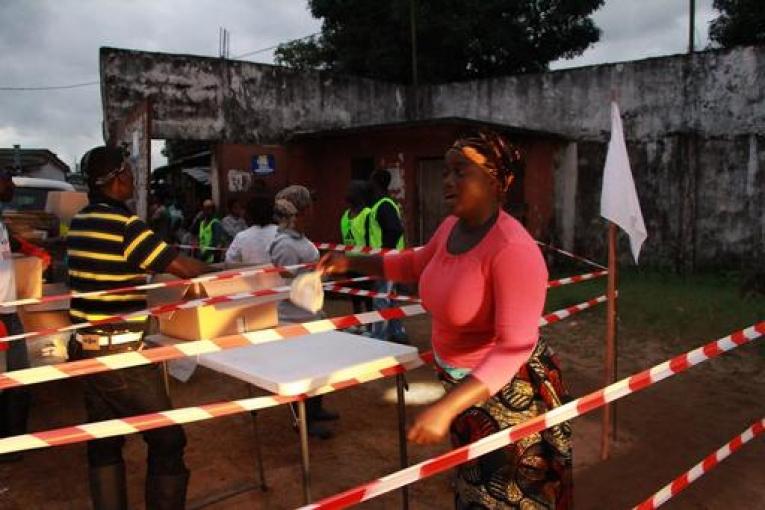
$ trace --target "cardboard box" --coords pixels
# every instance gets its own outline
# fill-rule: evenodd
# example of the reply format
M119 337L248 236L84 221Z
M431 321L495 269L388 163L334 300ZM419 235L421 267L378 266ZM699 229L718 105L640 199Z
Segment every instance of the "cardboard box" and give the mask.
M278 324L277 303L288 295L286 293L263 297L254 297L233 302L172 312L158 316L160 333L172 337L187 340L209 339L272 327ZM277 273L255 275L245 278L236 278L191 285L182 285L150 290L147 297L150 306L204 297L213 297L276 287L284 284L281 278ZM168 281L176 278L170 275L157 275L153 281Z
M67 344L72 332L63 332L58 334L34 337L26 339L31 366L36 366L60 363L67 361ZM18 307L18 314L25 331L36 331L47 328L61 328L71 324L68 310L57 310L33 312L27 307Z
M49 191L47 195L46 207L45 211L58 217L61 222L68 225L76 214L89 203L87 194L82 192L68 191Z
M37 257L22 257L13 257L17 296L18 299L32 298L40 298L42 295L43 284L42 279L42 260Z

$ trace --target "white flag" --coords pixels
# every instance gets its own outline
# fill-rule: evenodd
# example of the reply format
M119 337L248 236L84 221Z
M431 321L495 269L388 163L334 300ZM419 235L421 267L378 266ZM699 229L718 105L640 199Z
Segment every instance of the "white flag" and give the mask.
M601 216L616 224L629 235L632 254L636 263L643 243L647 237L647 233L644 222L630 167L618 104L611 102L611 135L604 170L601 198Z

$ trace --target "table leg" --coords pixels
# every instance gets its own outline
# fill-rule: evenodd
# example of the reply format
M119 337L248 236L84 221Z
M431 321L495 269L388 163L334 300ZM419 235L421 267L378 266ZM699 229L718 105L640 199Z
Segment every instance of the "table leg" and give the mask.
M251 411L252 422L255 445L255 452L259 478L260 482L260 487L263 492L268 491L268 488L265 476L264 464L262 456L261 443L259 437L259 433L257 417L257 411ZM251 398L254 394L253 387L248 385Z
M405 396L404 390L406 383L403 373L396 375L397 395L398 418L399 438L399 446L400 466L402 469L408 467L408 457L406 431L406 419ZM405 510L409 509L408 489L408 485L404 485L401 490L402 504L401 508Z
M304 503L307 504L311 503L310 478L309 453L307 431L307 419L305 401L301 400L297 402L298 409L302 464L304 499Z
M167 361L163 361L162 364L163 379L166 393L167 396L170 397L170 385L169 370L168 366Z

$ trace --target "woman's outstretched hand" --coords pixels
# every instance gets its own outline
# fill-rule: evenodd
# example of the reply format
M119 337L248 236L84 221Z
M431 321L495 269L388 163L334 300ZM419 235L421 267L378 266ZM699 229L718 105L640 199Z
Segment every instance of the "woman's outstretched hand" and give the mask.
M441 404L437 403L427 408L417 416L414 422L409 429L407 436L408 440L414 443L423 445L439 443L447 437L451 422L454 416L447 407Z
M347 256L341 253L335 252L329 252L321 258L317 265L317 271L327 275L336 274L343 274L348 273L350 262Z

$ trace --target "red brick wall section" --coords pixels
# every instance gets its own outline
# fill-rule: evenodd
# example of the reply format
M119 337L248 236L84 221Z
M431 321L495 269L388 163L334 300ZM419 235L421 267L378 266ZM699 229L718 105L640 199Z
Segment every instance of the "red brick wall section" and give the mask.
M559 149L557 143L543 140L531 140L524 143L525 148L526 164L524 188L524 197L527 207L525 226L532 236L538 239L544 239L553 227L554 213L554 158Z
M451 125L381 129L374 131L330 135L293 141L284 146L265 146L230 144L219 144L217 153L221 182L222 204L226 204L229 197L234 196L246 199L247 193L232 193L228 191L228 171L232 169L249 170L252 157L258 154L273 154L276 159L276 173L263 178L272 193L290 184L302 184L315 191L317 199L314 209L314 220L308 236L313 240L324 242L340 242L339 220L345 208L345 190L351 178L351 161L356 158L374 158L376 168L401 167L404 180L404 194L403 207L407 239L418 239L419 218L417 184L418 160L442 157L461 128L457 125ZM555 142L524 138L517 141L526 149L527 165L524 189L527 212L527 227L533 236L543 236L553 219L553 160L557 147Z

